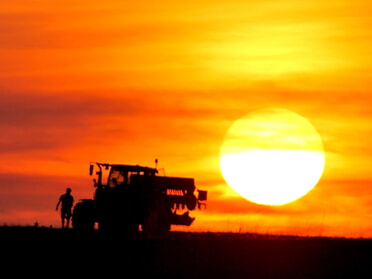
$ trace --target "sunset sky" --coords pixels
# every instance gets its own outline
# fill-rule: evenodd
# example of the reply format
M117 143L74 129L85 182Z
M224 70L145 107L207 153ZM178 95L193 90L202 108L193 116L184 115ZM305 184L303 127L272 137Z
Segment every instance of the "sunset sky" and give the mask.
M67 186L72 187L75 200L92 197L94 189L88 170L89 161L146 165L153 168L155 158L159 158L159 168L165 168L166 175L194 177L198 188L208 190L208 204L206 209L192 214L198 217L190 230L247 232L356 237L372 237L372 127L372 4L368 1L284 1L270 0L256 1L162 0L158 1L34 0L2 0L0 6L0 157L2 161L0 172L0 224L17 225L35 224L59 226L60 221L54 205ZM219 149L227 131L234 121L254 110L268 107L282 108L296 112L311 122L323 140L326 161L324 174L316 187L305 197L286 205L273 207L254 204L240 197L227 186L219 168Z

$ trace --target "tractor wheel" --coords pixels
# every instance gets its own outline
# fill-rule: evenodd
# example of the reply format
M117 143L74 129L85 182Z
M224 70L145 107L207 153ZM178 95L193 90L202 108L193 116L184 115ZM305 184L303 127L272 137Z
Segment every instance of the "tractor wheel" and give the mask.
M95 217L95 212L94 201L92 200L83 200L75 205L73 212L72 221L72 225L74 229L79 230L86 231L90 231L94 229Z

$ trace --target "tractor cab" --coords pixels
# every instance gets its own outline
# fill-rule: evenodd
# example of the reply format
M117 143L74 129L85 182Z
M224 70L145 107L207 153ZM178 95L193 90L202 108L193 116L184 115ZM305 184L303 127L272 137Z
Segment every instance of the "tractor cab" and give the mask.
M114 165L103 163L94 163L98 166L98 171L96 172L97 178L93 180L94 182L94 186L98 188L113 188L122 187L126 185L130 185L132 176L134 175L139 176L146 176L144 177L154 176L159 172L154 168L144 167L137 165L126 165L112 164ZM90 175L93 175L94 167L93 163L90 166ZM103 185L103 178L106 174L107 178L107 182Z
M155 176L157 172L157 170L151 168L138 166L138 165L134 166L130 165L111 165L111 168L110 173L108 179L108 187L113 188L128 185L130 185L132 176L136 175L137 176Z

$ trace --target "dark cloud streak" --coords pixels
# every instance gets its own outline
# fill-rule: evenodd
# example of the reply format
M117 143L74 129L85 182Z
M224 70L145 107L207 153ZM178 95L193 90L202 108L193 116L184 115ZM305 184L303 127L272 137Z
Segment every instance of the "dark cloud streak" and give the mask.
M137 113L138 109L135 104L127 98L123 98L119 101L115 99L99 97L88 96L84 98L64 95L12 94L3 93L0 105L0 125L2 132L0 140L0 152L5 153L14 151L19 152L37 149L48 149L67 144L72 144L77 141L82 137L97 132L94 124L101 128L106 117L119 116L124 118Z

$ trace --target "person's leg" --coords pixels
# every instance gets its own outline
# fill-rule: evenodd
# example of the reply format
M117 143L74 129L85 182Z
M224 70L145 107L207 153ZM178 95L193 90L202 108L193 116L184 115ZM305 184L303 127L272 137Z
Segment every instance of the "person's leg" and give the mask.
M66 227L69 228L70 220L72 216L72 213L70 209L68 212L67 211L65 216L66 218Z
M67 216L66 219L66 228L69 228L70 218L70 216Z
M65 220L66 216L65 218L65 213L63 212L62 211L61 215L62 229L64 229L65 225Z

